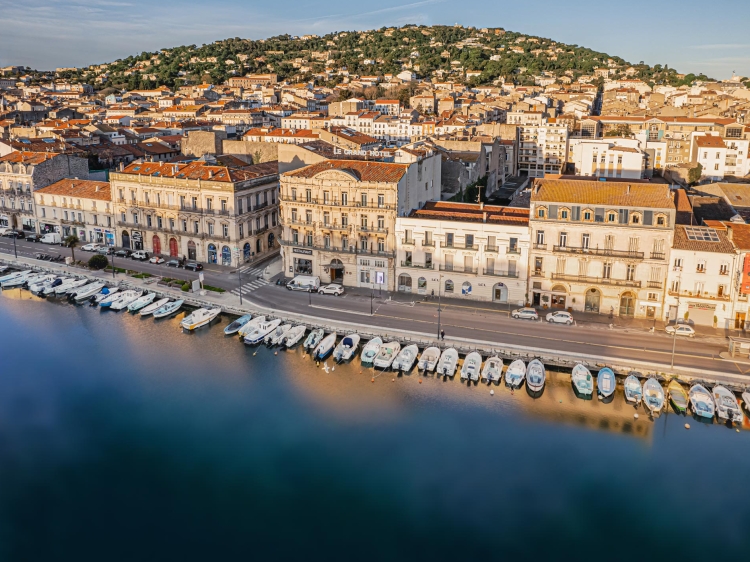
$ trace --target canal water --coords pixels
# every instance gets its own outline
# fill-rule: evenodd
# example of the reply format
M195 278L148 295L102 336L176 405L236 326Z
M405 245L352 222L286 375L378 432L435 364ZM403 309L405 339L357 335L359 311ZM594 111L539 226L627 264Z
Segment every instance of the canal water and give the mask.
M0 560L130 560L343 559L348 560L607 559L696 559L707 556L747 556L750 539L750 433L671 413L652 421L641 408L638 421L620 392L610 404L576 399L568 375L553 372L540 399L501 386L469 385L433 377L380 375L371 383L374 370L361 368L358 361L325 372L299 350L281 351L247 347L221 333L229 318L189 335L179 330L180 316L162 321L37 298L19 289L0 294Z

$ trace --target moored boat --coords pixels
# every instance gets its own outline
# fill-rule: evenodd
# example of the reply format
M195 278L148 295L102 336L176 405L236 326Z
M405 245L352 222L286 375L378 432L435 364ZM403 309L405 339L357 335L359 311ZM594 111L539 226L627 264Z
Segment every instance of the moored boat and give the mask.
M366 365L368 364L372 364L375 358L378 354L381 346L383 342L380 337L375 337L368 342L364 347L361 353L361 363Z
M416 344L410 344L403 348L395 358L391 366L394 371L398 371L407 372L411 370L417 358L418 352L418 348Z
M288 323L279 326L273 331L264 337L264 342L266 345L273 346L277 345L285 335L292 327L292 324Z
M391 365L401 348L400 342L393 341L382 344L378 353L373 360L373 366L376 368L385 369L391 366Z
M266 335L270 333L281 324L281 319L275 319L273 320L261 322L254 326L252 330L244 336L243 340L246 345L254 345L260 343Z
M151 304L140 310L139 315L145 317L152 314L164 306L169 302L169 298L163 298L156 301Z
M441 355L436 367L436 371L439 375L453 377L457 368L459 355L455 348L450 347L444 350Z
M637 405L642 401L643 391L641 383L638 377L634 373L630 373L624 381L624 390L626 401Z
M470 352L464 359L460 373L461 379L465 379L473 381L478 381L481 373L482 358L478 352Z
M50 286L57 278L57 276L53 274L46 274L36 278L27 280L27 288L31 293L36 295L40 292L45 288Z
M136 312L147 306L153 302L156 297L156 293L151 292L138 298L129 304L127 308L129 312Z
M333 332L322 339L318 345L315 349L313 353L314 358L318 360L323 360L331 353L334 348L337 337L337 332Z
M727 420L731 422L742 422L743 416L739 404L734 394L722 385L717 385L712 390L713 397L716 405L716 412L719 418Z
M5 288L8 283L18 279L24 280L34 272L31 270L25 270L23 271L13 272L6 275L0 278L0 287Z
M305 325L300 324L300 325L295 326L291 329L285 334L284 339L282 343L288 348L295 346L304 336L307 329Z
M196 310L191 314L185 317L180 324L182 328L191 331L208 324L221 313L221 307L212 307L210 308L201 308Z
M538 359L534 359L528 363L526 376L527 388L535 392L542 390L544 386L546 378L546 372L543 363Z
M715 404L712 395L706 388L699 384L695 384L690 389L688 394L691 405L695 414L706 419L712 419L715 412Z
M665 393L660 383L654 378L652 377L647 379L643 385L643 390L642 399L645 406L653 413L661 411L665 402Z
M584 396L591 396L593 393L593 386L594 388L593 377L589 370L585 365L579 363L574 366L571 376L571 379L575 388L578 393Z
M57 295L62 295L66 294L72 290L88 283L88 279L70 279L67 283L63 283L55 288L54 293Z
M423 350L419 358L417 366L419 371L420 370L427 372L432 372L436 367L438 361L439 361L441 353L438 347L431 346Z
M517 359L512 362L508 367L505 376L506 384L512 387L520 387L526 375L526 365L523 360Z
M742 400L746 410L750 413L750 392L747 392L747 391L742 393Z
M180 299L178 300L169 302L153 312L153 316L155 319L160 318L167 317L177 312L181 308L184 303L184 300Z
M93 295L90 298L92 305L96 306L101 304L101 302L111 297L120 290L119 287L104 287L100 292Z
M74 297L73 297L75 301L80 303L84 301L101 292L105 287L105 282L95 282L81 288L77 290Z
M482 380L486 380L489 382L498 382L501 380L503 367L503 360L496 356L491 356L485 362L481 374Z
M128 290L123 292L119 293L120 296L112 302L111 301L109 309L117 311L126 308L130 304L142 296L142 290Z
M247 314L238 318L225 327L224 332L225 335L232 335L236 333L248 322L252 319L252 314Z
M334 360L341 362L351 359L356 351L360 341L360 336L356 333L351 333L342 338L341 342L336 347L333 353Z
M241 339L251 332L261 323L266 321L266 316L257 316L246 323L239 329L237 333Z
M669 394L669 398L675 409L679 412L686 412L689 402L688 394L680 383L677 380L673 379L669 383L667 389Z
M616 385L616 380L613 370L607 367L603 367L599 372L597 376L597 387L600 397L604 398L608 398L614 393Z
M324 337L324 330L321 328L317 328L312 330L305 340L303 344L303 349L313 351Z

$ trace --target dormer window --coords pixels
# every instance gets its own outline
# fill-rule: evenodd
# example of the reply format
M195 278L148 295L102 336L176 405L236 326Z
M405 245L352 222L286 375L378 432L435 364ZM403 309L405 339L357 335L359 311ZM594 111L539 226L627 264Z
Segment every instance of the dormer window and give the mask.
M631 224L636 225L641 224L641 217L640 213L633 213L630 218L630 220Z
M537 217L542 219L546 217L546 208L544 207L539 207L537 211Z
M559 219L562 220L569 220L570 214L570 210L566 208L562 208L559 212Z
M587 209L582 212L582 215L583 221L590 222L593 220L593 216L594 216L593 212L589 209Z
M617 214L613 211L608 211L607 214L607 222L617 222Z

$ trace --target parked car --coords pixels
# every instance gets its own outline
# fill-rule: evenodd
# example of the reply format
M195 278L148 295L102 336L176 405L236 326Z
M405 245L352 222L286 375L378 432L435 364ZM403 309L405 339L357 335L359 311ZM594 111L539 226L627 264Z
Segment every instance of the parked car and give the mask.
M156 264L161 264L165 263L165 262L164 258L157 256L153 256L149 259L149 263Z
M344 292L344 287L339 284L329 284L319 288L318 291L319 294L331 294L337 296L341 296Z
M91 252L95 252L99 250L102 246L102 244L98 243L89 243L82 246L80 250Z
M39 234L31 232L26 235L25 239L26 241L35 242L40 242L42 236Z
M573 324L573 319L572 315L568 312L564 311L556 311L558 312L548 313L546 317L547 322L554 323L558 323L570 325Z
M180 260L176 259L172 259L167 262L167 266L170 267L180 268Z
M25 234L24 232L10 229L5 235L7 237L20 239L24 238Z
M149 259L149 255L146 251L140 250L139 250L131 254L131 259L145 261Z
M101 246L95 251L99 254L104 255L111 255L115 253L115 251L113 247L109 246Z
M192 262L188 262L184 265L184 269L189 269L195 271L202 271L203 269L203 265L199 263L191 261Z
M126 258L130 257L132 253L131 250L127 249L120 249L113 252L116 257Z
M0 227L0 236L6 236L6 234L12 230L8 227Z
M538 314L536 310L531 308L526 307L513 310L511 316L516 319L521 319L538 320Z
M695 337L695 330L690 326L685 324L681 324L676 326L670 325L665 328L665 332L670 335L691 337Z

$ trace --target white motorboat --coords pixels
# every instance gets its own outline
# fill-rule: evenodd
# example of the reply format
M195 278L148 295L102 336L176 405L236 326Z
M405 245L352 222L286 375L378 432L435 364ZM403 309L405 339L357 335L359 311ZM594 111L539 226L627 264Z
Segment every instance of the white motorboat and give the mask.
M114 295L114 294L119 292L119 287L104 287L100 293L96 294L91 297L93 300L92 305L99 305L102 301L107 299Z
M378 352L373 361L373 367L381 369L385 369L391 366L392 363L400 351L401 347L400 343L396 341L393 341L382 344Z
M527 380L527 388L535 392L539 392L543 389L546 379L546 372L543 364L539 359L535 359L529 362L527 369L526 382Z
M712 389L713 396L716 406L716 412L719 418L727 420L731 422L742 422L743 416L738 401L733 393L723 386L717 385Z
M689 391L689 397L694 413L705 418L712 419L715 412L715 404L711 393L700 384L694 384Z
M221 307L212 307L210 308L201 308L194 311L194 312L183 319L180 324L183 329L190 331L197 329L208 324L220 314L222 310Z
M254 330L258 325L266 321L266 316L257 316L243 325L237 332L240 338L244 338L248 334Z
M79 292L87 291L90 286L101 282L93 281L88 281L82 285L75 287L67 292L67 297L70 299L74 299Z
M324 330L320 328L317 328L312 330L305 340L303 346L304 350L311 350L315 349L320 342L324 336Z
M378 354L383 343L381 337L375 337L366 344L362 350L361 355L361 364L372 364L375 358Z
M512 387L520 387L525 378L527 369L524 361L517 359L512 362L508 367L505 376L506 384Z
M121 295L111 303L109 308L112 310L118 311L126 308L132 303L141 297L143 293L141 290L127 290L118 294Z
M307 330L306 326L301 324L293 327L286 333L283 342L286 347L290 348L296 345L304 336Z
M653 413L661 411L665 402L665 393L659 381L652 377L648 379L643 385L643 402L649 410Z
M314 350L313 355L316 360L322 360L326 358L333 350L335 346L337 337L337 332L333 332L322 339L318 345Z
M121 291L110 291L109 295L99 301L99 306L103 308L108 308L120 298L125 291L119 292Z
M640 380L634 373L630 373L624 382L624 392L626 401L637 405L641 402L643 393L642 386Z
M183 298L178 300L169 302L165 304L160 308L153 312L153 316L155 319L160 318L167 317L177 312L181 308L184 303Z
M473 381L478 381L480 377L481 372L482 360L481 355L477 352L470 352L465 358L461 370L461 379L467 379Z
M343 362L351 359L356 352L358 346L360 341L360 337L356 332L345 336L333 351L333 358L338 362Z
M287 323L280 325L274 330L263 338L266 345L274 346L280 343L280 342L288 331L292 328L292 324Z
M45 288L51 285L57 277L56 275L52 274L45 274L32 278L27 279L27 286L28 290L34 294L37 294Z
M457 368L459 355L455 348L450 347L443 351L436 367L436 372L440 375L453 377Z
M76 302L82 302L87 299L100 292L105 287L105 283L100 281L101 282L93 282L78 289L73 297Z
M398 371L407 372L411 370L417 358L419 350L417 344L410 344L403 348L395 358L391 366L394 371Z
M571 379L575 388L578 393L584 396L591 396L593 393L593 378L589 370L585 365L579 363L574 366L571 376Z
M129 304L127 308L129 312L136 312L149 305L153 302L156 297L156 293L151 292L138 298Z
M0 266L0 273L5 273L9 268L9 266Z
M67 284L75 280L73 278L65 277L59 277L56 281L52 283L49 287L43 290L41 294L46 296L49 295L54 295L57 288Z
M750 392L746 392L748 391L742 393L742 398L745 408L748 412L750 415Z
M88 279L72 279L67 282L62 284L55 288L55 295L62 295L66 294L72 290L82 286L88 283Z
M254 345L260 343L266 335L270 333L281 324L281 319L275 319L273 320L260 322L253 327L251 331L244 336L244 343L248 345Z
M140 310L139 315L145 317L152 314L164 306L169 302L169 298L163 298L156 301Z
M225 327L224 332L225 335L232 335L236 333L246 324L252 319L252 314L247 314L238 318Z
M44 291L56 285L54 283L60 284L61 282L58 277L53 275L51 279L35 283L33 285L29 285L29 290L32 294L39 295L43 295Z
M439 360L441 353L438 347L433 346L425 349L421 354L417 365L418 369L427 372L433 372Z
M0 283L0 286L4 289L23 286L27 281L29 279L33 279L38 275L30 271L23 274L16 275Z
M502 359L496 356L490 356L485 362L481 374L482 380L486 380L489 382L498 382L501 380L503 367L503 363Z
M24 270L26 271L14 272L6 275L0 278L0 287L5 288L7 283L16 279L19 278L25 279L26 278L33 273L32 270Z
M597 386L600 397L604 398L608 398L614 393L616 386L616 380L613 370L607 367L603 367L599 372L597 376Z

